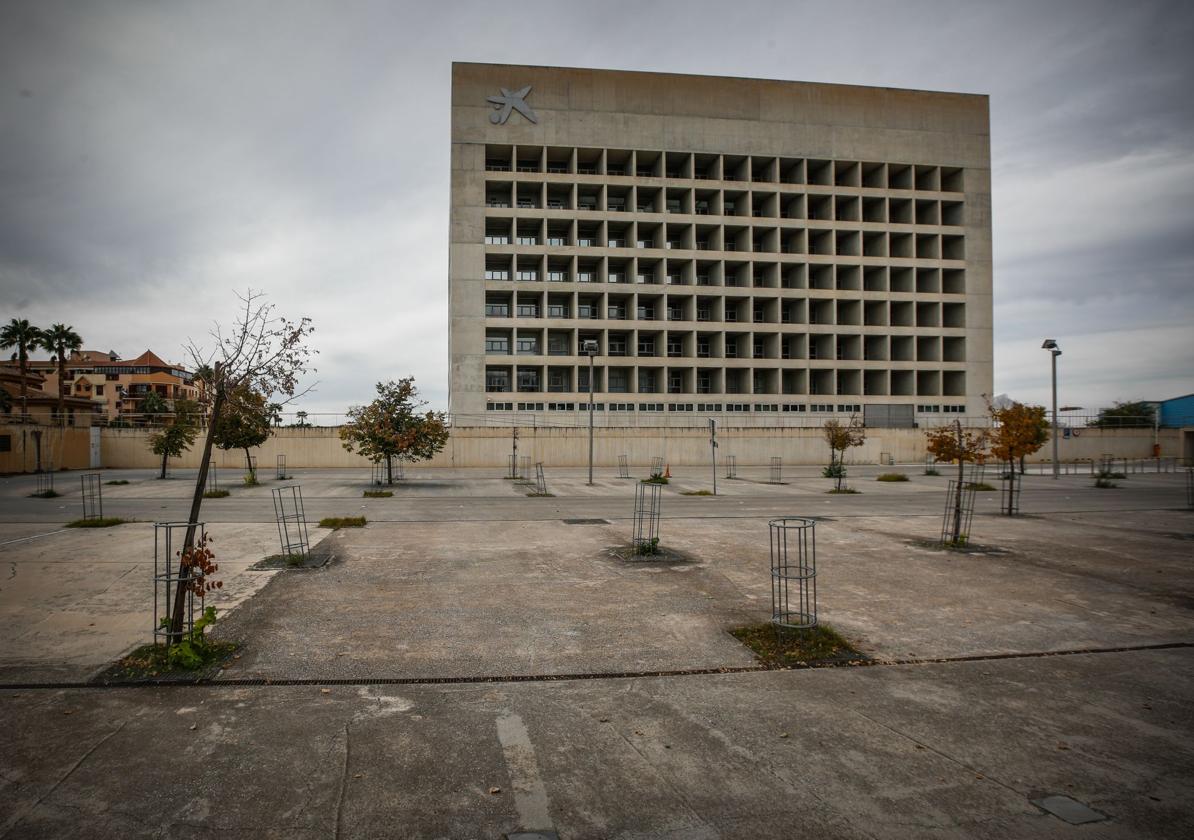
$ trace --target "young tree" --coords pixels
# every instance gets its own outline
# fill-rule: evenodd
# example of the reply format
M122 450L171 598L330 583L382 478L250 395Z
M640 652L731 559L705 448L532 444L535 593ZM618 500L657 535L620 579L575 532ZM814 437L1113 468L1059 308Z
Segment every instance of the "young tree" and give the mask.
M1007 497L1007 515L1014 514L1014 484L1016 480L1016 461L1020 460L1022 469L1024 458L1040 449L1048 439L1044 406L1028 406L1015 401L1001 409L988 404L994 427L990 436L991 454L999 460L1007 462L1008 472L1006 479L1011 483Z
M20 383L20 396L22 421L28 419L27 402L27 378L28 352L39 347L42 331L25 319L12 318L8 324L0 328L0 349L16 348L17 352L12 355L18 363Z
M845 474L844 458L846 450L852 447L861 446L865 441L865 428L860 420L852 414L847 424L835 418L826 421L823 427L824 437L831 449L831 461L828 473L836 479L835 489L840 491Z
M1116 401L1113 407L1100 409L1097 419L1090 423L1091 427L1114 428L1150 428L1154 426L1155 416L1155 408L1153 404L1142 401L1134 401L1122 402Z
M265 397L245 386L232 390L227 396L223 414L213 424L215 431L214 444L224 450L243 449L246 459L246 468L250 483L256 483L256 473L249 450L266 442L271 434L271 413Z
M296 421L293 425L300 428L308 427L311 425L308 421L308 412L301 410L296 412Z
M176 400L174 410L173 421L150 437L151 451L162 458L159 478L165 480L168 458L180 456L193 445L197 433L198 407L197 403L185 400Z
M397 381L377 384L378 398L368 405L351 407L348 412L349 422L340 428L340 435L345 449L350 452L356 451L373 461L385 459L387 467L387 484L393 484L393 459L411 462L429 459L442 449L449 436L443 412L428 411L420 415L419 410L428 403L420 399L412 376Z
M170 406L164 397L157 392L151 390L146 393L139 406L142 422L151 425L157 425L158 418L170 413Z
M987 437L985 431L962 430L961 421L955 420L951 426L942 426L926 431L928 451L939 461L957 461L958 471L951 528L951 543L957 545L961 536L962 512L962 503L964 483L964 464L979 461L983 458L987 443Z
M61 323L57 323L40 333L38 344L53 355L57 363L58 388L57 401L57 416L61 421L64 417L64 398L68 388L65 375L66 356L71 352L82 349L82 338L72 327Z
M197 375L201 372L204 397L209 403L208 425L190 509L184 551L193 550L214 441L215 429L225 411L229 395L243 388L266 397L281 395L283 405L307 392L298 390L299 379L308 372L314 351L307 346L313 331L311 320L305 317L296 322L275 315L273 305L265 302L263 294L250 289L240 298L241 308L230 330L226 332L218 325L213 329L214 349L205 351L192 341L187 348ZM176 588L170 619L168 639L172 645L182 640L187 587L181 579Z

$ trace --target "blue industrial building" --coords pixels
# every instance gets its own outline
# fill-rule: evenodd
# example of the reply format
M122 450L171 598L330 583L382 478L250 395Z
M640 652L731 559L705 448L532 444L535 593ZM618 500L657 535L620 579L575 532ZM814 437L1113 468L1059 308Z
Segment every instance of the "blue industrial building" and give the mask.
M1177 428L1194 426L1194 393L1161 401L1156 403L1160 427Z

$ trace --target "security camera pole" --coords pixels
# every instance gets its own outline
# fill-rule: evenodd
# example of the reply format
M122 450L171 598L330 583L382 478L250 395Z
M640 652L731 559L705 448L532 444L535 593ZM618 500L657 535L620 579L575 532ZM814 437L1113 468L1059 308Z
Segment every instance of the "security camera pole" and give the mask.
M1042 343L1042 348L1051 351L1052 373L1052 463L1053 477L1056 481L1059 477L1058 433L1057 372L1057 359L1062 353L1054 339L1047 339Z
M590 364L589 369L588 387L589 397L589 415L588 419L589 433L588 469L588 486L593 486L594 423L594 393L595 387L593 361L598 349L598 343L594 340L586 340L583 344L583 351L588 355Z

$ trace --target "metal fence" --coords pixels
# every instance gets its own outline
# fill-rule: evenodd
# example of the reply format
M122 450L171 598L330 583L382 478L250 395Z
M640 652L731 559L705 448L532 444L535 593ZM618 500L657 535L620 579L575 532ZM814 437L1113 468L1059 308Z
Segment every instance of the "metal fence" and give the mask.
M771 621L778 633L788 630L808 630L817 627L816 560L815 521L807 518L787 517L769 521L772 616Z

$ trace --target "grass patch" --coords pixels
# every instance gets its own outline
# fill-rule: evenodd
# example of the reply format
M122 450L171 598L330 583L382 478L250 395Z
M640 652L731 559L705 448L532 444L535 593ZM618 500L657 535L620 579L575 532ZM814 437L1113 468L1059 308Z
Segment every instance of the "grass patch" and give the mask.
M1094 487L1102 489L1116 489L1119 485L1113 481L1112 481L1110 476L1105 476L1101 475L1095 478Z
M117 480L110 480L103 483L106 485L111 486L128 485L130 482L124 479Z
M840 489L832 489L825 492L828 494L860 494L860 491L852 488L842 488Z
M126 523L128 520L117 517L103 517L105 518L81 519L75 520L67 523L65 527L72 528L104 528L111 527Z
M188 658L184 663L178 655L171 656L166 646L161 644L148 644L136 649L132 653L116 662L100 676L100 682L179 678L193 679L201 675L195 673L223 663L240 649L236 642L205 640L204 644L197 648L196 658Z
M844 477L846 474L846 469L844 465L839 463L836 463L832 465L824 467L822 471L822 476L826 478L831 478Z
M386 490L367 490L363 492L363 498L389 498L393 497L393 492Z
M692 496L713 496L714 494L710 490L704 489L699 490L683 491L679 495Z
M250 474L246 474L243 479L244 486L251 487L261 486L264 482L261 480Z
M906 482L910 480L906 474L897 472L879 474L876 480L883 482Z
M355 516L353 517L330 517L321 519L319 523L319 527L329 528L334 530L347 527L364 527L367 523L365 516Z
M525 495L531 497L554 497L554 494L547 492L542 493L534 492L530 492Z
M223 489L216 489L203 492L203 498L225 498L231 495L229 490Z
M927 476L939 476L942 474L935 467L929 467L925 469L923 474Z
M59 496L63 495L54 490L49 490L41 492L37 492L30 494L30 498L42 498L44 499L61 497Z
M775 626L768 622L731 629L730 633L753 652L760 663L768 668L778 669L865 660L864 656L843 637L830 627L822 624L808 631L783 631L778 633Z
M995 491L995 487L985 482L970 482L965 485L966 489L982 492Z
M664 485L669 484L669 479L661 475L654 475L649 478L641 480L641 483L648 483Z

